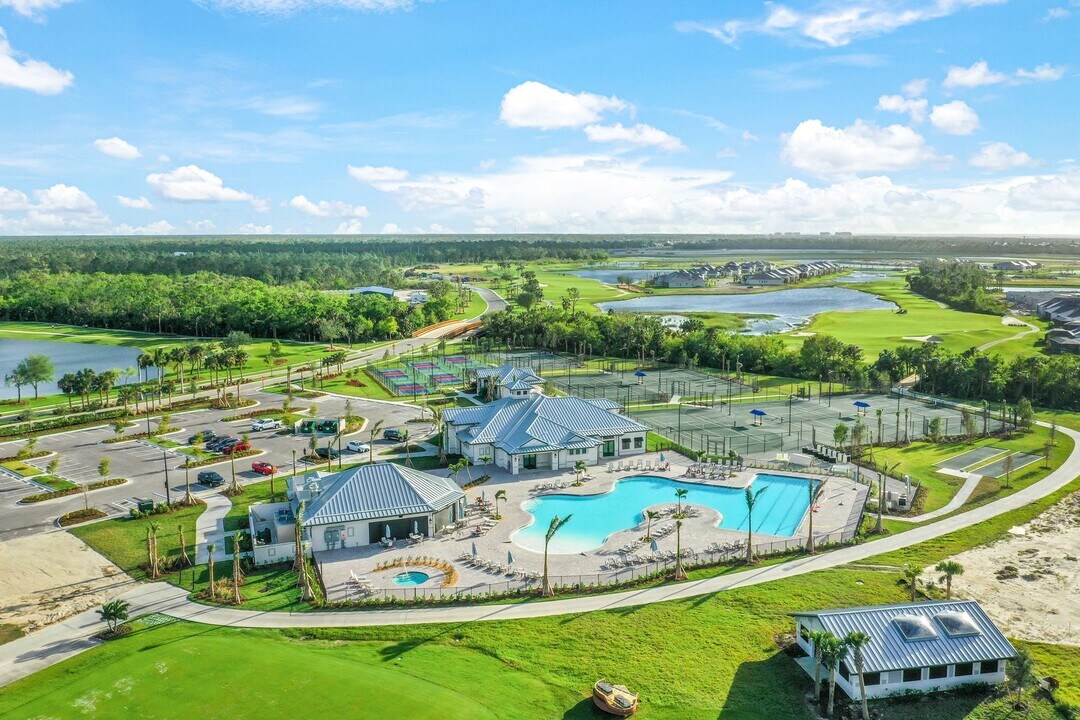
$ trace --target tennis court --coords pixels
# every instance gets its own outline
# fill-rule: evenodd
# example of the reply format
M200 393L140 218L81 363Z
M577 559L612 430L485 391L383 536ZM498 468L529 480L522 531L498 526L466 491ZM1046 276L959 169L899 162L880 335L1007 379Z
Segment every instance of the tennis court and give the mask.
M864 426L863 444L883 436L885 442L925 437L931 421L939 417L941 435L959 434L961 430L961 412L949 406L929 404L916 399L874 394L848 394L813 400L790 399L733 404L720 403L704 407L684 404L662 409L630 410L628 414L655 432L697 452L719 455L733 450L740 454L797 451L815 442L832 445L834 428L841 422L851 428L860 420ZM990 430L999 429L1000 421L990 418L987 423ZM856 407L855 402L863 403L866 407Z
M941 469L961 470L987 461L1006 452L1004 449L991 446L985 446L974 449L944 460L935 466Z
M704 405L716 405L736 396L751 392L751 387L740 382L687 369L655 367L647 366L641 369L631 368L623 370L598 367L602 363L590 363L583 369L566 369L562 372L546 372L544 378L551 381L560 391L587 399L606 398L619 402L624 408L649 403L666 403L677 397L681 401Z
M443 359L436 357L424 357L379 368L368 368L368 374L393 395L414 397L430 394L447 387L464 384L467 380L467 374L470 369L483 365L474 358L463 355L456 355Z

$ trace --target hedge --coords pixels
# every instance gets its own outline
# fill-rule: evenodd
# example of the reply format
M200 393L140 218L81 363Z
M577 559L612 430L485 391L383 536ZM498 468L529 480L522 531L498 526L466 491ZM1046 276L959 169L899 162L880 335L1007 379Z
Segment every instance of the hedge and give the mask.
M84 491L84 486L76 486L63 490L53 491L31 495L21 499L19 503L28 504L35 503L72 495L80 493ZM85 486L85 491L90 491L124 484L128 480L121 478L112 478L110 479L96 482Z
M215 455L211 457L198 460L191 459L177 467L183 469L190 469L218 463L229 460L230 455ZM231 457L237 459L254 456L263 451L254 448L249 450L233 454Z

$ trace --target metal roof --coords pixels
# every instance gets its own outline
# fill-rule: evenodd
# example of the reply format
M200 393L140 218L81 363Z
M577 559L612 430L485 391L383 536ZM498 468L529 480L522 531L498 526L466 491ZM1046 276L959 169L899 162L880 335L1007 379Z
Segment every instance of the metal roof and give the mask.
M1016 656L1016 651L976 601L944 601L937 602L905 603L893 605L791 613L796 618L816 618L826 630L841 638L853 631L862 631L872 639L863 650L866 672L875 672L988 660L1008 659ZM933 639L907 641L892 620L900 616L919 616L928 618L938 633ZM978 628L979 634L951 638L934 618L939 613L967 612ZM853 661L848 659L848 667L854 670Z
M465 496L454 481L391 463L378 463L359 466L319 479L320 490L306 507L303 524L307 526L438 512Z
M458 439L472 444L489 443L511 454L562 449L595 447L599 442L596 437L608 437L646 430L645 426L586 400L575 397L549 397L542 395L536 395L526 398L511 396L481 407L446 409L443 414L443 422L458 429Z
M511 383L528 383L532 385L541 384L545 381L530 368L506 364L491 368L481 368L475 371L476 377L484 379L489 378L496 378L499 385L505 385Z

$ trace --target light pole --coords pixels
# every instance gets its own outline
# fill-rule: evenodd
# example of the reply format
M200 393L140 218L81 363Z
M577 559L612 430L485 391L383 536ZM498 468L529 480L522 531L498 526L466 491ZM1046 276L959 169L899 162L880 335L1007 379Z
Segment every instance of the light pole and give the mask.
M167 452L163 449L162 451L165 480L164 480L166 496L166 502L167 506L171 506L171 495L170 490L168 469L167 460L168 459Z

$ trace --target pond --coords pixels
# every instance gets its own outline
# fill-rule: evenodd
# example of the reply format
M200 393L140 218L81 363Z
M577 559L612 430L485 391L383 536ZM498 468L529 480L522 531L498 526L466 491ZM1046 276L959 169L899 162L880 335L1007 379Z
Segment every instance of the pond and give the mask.
M884 271L855 270L847 274L836 278L837 284L858 284L875 282L896 277L895 273Z
M137 367L137 359L142 351L138 348L129 346L81 343L47 340L31 340L0 338L0 377L8 375L19 361L32 354L44 354L51 358L54 366L56 379L67 373L89 368L98 371L113 369L123 370L132 367ZM39 385L39 394L43 396L60 392L55 381ZM17 397L17 388L3 384L0 388L0 399L9 399ZM23 387L23 397L33 397L33 387ZM128 378L121 377L118 384L129 382Z
M814 315L824 312L880 309L885 310L897 309L895 305L872 294L849 288L833 287L797 288L755 293L732 294L662 295L643 296L630 300L599 303L598 307L604 311L665 313L710 312L768 315L772 318L747 320L745 333L755 335L784 332L807 324Z
M669 273L672 269L633 269L605 267L603 268L584 268L579 270L569 271L565 273L588 279L595 280L605 284L614 285L618 283L618 278L624 276L628 277L635 282L648 279L658 275Z

